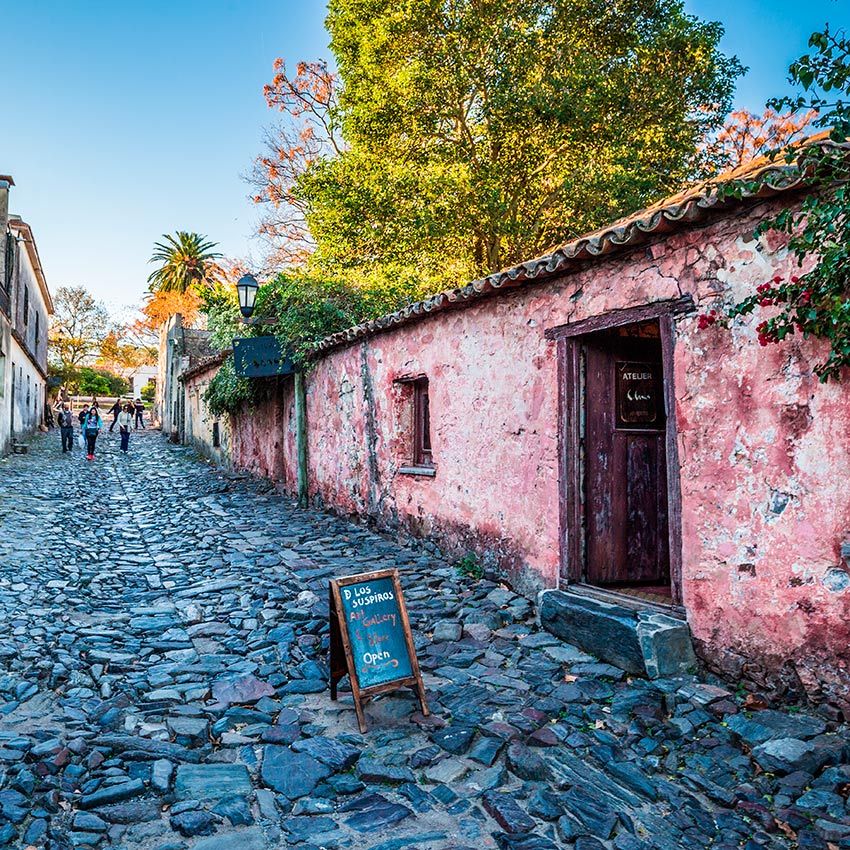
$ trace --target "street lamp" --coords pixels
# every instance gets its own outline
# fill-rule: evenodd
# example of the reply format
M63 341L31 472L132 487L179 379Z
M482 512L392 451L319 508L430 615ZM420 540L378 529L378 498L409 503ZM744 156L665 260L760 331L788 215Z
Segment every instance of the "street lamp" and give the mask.
M236 285L240 310L241 314L246 320L250 318L254 311L255 300L259 285L254 276L249 273L242 276L239 280Z

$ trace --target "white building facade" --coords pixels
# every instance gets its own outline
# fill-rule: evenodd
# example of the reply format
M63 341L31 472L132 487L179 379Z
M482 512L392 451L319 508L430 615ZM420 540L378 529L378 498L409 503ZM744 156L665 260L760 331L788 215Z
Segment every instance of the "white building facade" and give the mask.
M32 229L22 218L9 213L9 195L14 183L11 177L0 175L0 454L7 453L16 441L22 441L43 424L47 394L47 355L49 318L54 310Z
M152 364L139 367L127 376L127 379L130 384L130 391L134 398L140 398L143 389L150 383L156 384L158 373L157 365Z

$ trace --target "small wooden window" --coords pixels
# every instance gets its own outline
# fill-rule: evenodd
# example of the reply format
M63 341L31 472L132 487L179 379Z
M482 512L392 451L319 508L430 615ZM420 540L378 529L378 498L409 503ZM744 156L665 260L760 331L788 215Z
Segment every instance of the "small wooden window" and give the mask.
M419 466L432 466L433 462L431 445L429 387L427 378L423 377L417 379L413 382L414 428L414 465Z
M11 292L11 283L13 278L16 258L16 240L14 235L11 231L7 231L5 243L5 268L3 282L3 287L7 292Z
M217 448L220 447L220 425L218 421L214 421L212 428L212 441L213 447Z
M23 302L23 322L26 327L29 323L29 293L28 288L25 284L23 295L24 295Z

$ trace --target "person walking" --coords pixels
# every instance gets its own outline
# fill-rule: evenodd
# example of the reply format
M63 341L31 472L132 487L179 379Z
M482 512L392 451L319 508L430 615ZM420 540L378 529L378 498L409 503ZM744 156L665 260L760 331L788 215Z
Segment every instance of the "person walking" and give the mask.
M126 454L128 450L130 431L134 418L134 406L128 402L124 406L123 411L118 415L117 419L121 441L121 450Z
M145 407L140 398L136 398L134 402L135 418L135 429L141 428L145 429L143 418L143 414Z
M83 422L83 432L85 436L87 447L87 460L94 460L95 446L99 431L103 426L103 421L99 415L97 406L92 405L89 410Z
M73 423L73 415L67 402L63 402L58 413L58 422L60 429L62 448L63 453L69 452L73 445L74 434Z
M120 397L118 397L115 402L109 410L108 413L113 415L113 420L109 427L109 431L112 432L119 419L119 416L123 408Z

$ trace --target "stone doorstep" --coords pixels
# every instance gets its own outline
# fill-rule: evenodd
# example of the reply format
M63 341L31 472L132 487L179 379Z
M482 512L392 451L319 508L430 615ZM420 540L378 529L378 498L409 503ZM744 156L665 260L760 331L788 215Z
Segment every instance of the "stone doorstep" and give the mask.
M698 664L691 641L689 626L684 620L653 611L641 611L613 604L565 590L547 590L540 593L538 600L539 621L542 627L557 637L631 674L655 678L694 673Z

